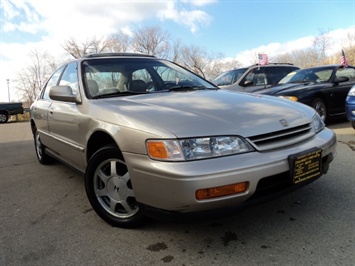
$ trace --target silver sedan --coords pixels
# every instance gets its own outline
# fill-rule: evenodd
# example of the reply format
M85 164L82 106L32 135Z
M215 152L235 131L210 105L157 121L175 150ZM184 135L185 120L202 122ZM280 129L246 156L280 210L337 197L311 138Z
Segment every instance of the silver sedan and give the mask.
M85 176L85 185L88 198L93 208L102 219L114 226L133 227L143 223L146 216L201 215L223 209L237 207L301 187L315 180L327 172L330 163L336 155L336 137L333 131L326 127L314 109L302 104L270 96L222 91L207 81L172 62L149 56L133 54L94 54L70 62L62 66L52 75L31 107L31 123L37 157L40 163L48 164L55 158L81 171Z

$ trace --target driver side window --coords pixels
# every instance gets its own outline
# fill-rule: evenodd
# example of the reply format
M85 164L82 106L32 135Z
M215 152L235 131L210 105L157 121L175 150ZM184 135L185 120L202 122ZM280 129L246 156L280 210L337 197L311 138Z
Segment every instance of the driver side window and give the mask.
M342 77L348 77L349 79L349 81L355 81L355 69L348 67L350 68L341 68L337 70L336 75L337 78Z
M79 89L78 83L77 66L76 62L68 64L63 74L59 83L59 85L66 85L71 87L72 88L72 92L75 96L78 92L78 87Z
M48 81L44 90L42 98L46 100L50 100L49 94L49 90L52 86L56 86L61 75L65 66L62 66L54 73Z

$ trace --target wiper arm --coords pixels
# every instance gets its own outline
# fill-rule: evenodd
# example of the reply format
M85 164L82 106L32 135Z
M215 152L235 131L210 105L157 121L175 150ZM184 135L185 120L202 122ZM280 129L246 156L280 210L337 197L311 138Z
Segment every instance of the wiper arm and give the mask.
M186 86L186 85L184 86L174 86L169 88L168 91L188 91L195 90L195 87L191 86Z
M115 92L106 94L97 95L92 97L92 99L108 98L113 97L122 96L137 95L141 94L145 94L148 92L141 92L125 91L117 91L119 92Z
M166 90L169 91L186 91L203 90L215 90L219 89L217 87L211 88L206 88L206 87L201 85L195 86L190 86L184 85L186 86L176 86L170 87L170 88Z

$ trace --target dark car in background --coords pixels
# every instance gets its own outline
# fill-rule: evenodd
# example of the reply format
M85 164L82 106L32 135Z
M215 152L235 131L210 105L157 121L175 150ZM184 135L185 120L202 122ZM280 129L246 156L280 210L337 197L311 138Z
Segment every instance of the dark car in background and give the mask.
M0 123L6 123L9 119L11 115L23 114L24 112L23 103L21 102L14 102L10 103L0 103Z
M346 114L345 109L345 100L351 87L355 84L355 68L352 66L345 67L341 65L327 65L323 66L312 67L294 71L290 73L281 80L278 85L268 89L256 91L259 93L272 95L303 103L312 107L319 113L323 121L326 121L332 117L340 116Z
M217 76L213 81L214 83L222 89L234 91L248 92L252 92L258 90L267 88L277 84L282 78L292 71L299 69L300 68L291 64L285 63L270 63L266 65L255 64L245 68L239 68L227 71Z
M355 84L350 90L348 93L346 100L346 109L347 117L351 124L354 129L355 129Z

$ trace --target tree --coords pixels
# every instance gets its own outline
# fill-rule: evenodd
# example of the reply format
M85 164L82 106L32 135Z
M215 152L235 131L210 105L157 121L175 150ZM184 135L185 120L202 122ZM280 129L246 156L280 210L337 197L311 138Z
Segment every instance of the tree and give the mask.
M169 40L170 42L170 37L169 33L165 30L158 26L151 26L149 27L144 27L139 29L134 32L131 45L133 51L140 53L156 56L160 58L168 58L170 49Z
M178 39L174 41L172 45L169 46L172 47L169 51L169 55L167 59L168 59L174 62L180 62L181 60L181 56L182 44L181 39Z
M16 84L16 88L19 92L21 99L28 104L32 104L35 99L51 73L55 70L57 66L53 58L46 52L40 52L37 50L32 50L28 55L30 59L31 63L26 67L16 74L15 82Z
M110 51L115 52L127 52L130 50L131 42L132 41L130 36L122 31L119 31L118 33L111 35L108 39L109 47Z
M181 51L182 53L182 63L186 68L199 75L205 78L206 76L204 71L207 64L208 64L207 55L206 51L200 47L192 45L190 46L184 46Z
M349 64L351 65L355 65L355 33L349 33L345 42L344 40L344 51L347 58Z
M326 54L327 50L329 50L332 45L331 39L329 35L329 31L325 31L320 29L320 34L313 39L313 48L315 52L317 55L317 61L314 63L318 64L322 64L327 63L326 61L327 57Z
M76 40L72 38L64 42L62 46L65 51L76 59L76 58L80 58L87 54L94 53L99 53L110 50L111 40L103 37L99 38L95 36L94 36L84 42L80 43Z
M312 49L304 49L300 50L296 50L274 57L273 62L280 63L290 63L294 64L294 65L302 68L309 67L317 65L318 57L317 53Z
M214 79L216 77L223 72L240 67L241 67L241 65L237 60L233 59L224 59L224 55L222 53L218 53L216 54L212 54L208 55L208 65L206 66L204 70L205 74L205 77L210 80Z

